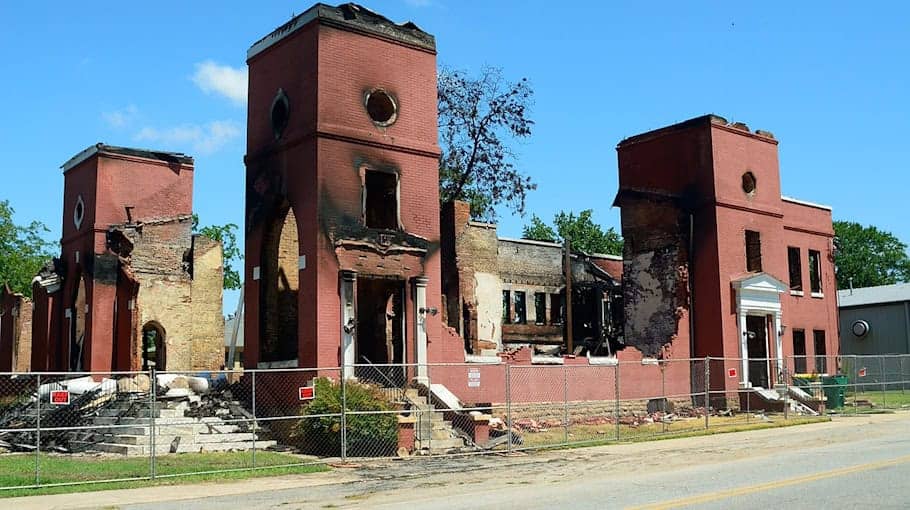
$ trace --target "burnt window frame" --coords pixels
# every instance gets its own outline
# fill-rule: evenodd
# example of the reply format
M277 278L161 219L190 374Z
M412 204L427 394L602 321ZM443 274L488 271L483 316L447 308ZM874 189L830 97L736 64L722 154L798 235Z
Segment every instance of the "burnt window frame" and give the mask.
M810 291L812 297L823 297L822 275L821 258L821 251L809 249L808 252Z
M746 260L746 268L747 272L762 272L762 264L761 233L758 231L748 229L744 231L744 240ZM753 251L757 249L757 253Z
M806 339L805 330L801 329L792 329L792 342L794 361L794 369L795 373L806 373L808 364L807 362L806 349ZM797 337L801 337L801 342L798 343ZM797 349L797 345L801 345L801 349Z
M502 324L512 324L511 305L511 290L502 290Z
M402 230L402 226L400 218L400 195L401 181L399 172L390 170L371 168L364 168L362 173L361 192L362 196L361 205L361 214L363 225L367 228L382 230L389 230L398 231ZM388 176L394 179L393 188L395 202L394 213L394 227L371 225L369 211L372 210L370 203L371 195L368 180L371 176L379 176L377 175Z
M788 246L788 265L789 287L792 295L803 295L804 288L803 284L801 249L798 247Z
M517 290L513 292L514 308L514 323L519 324L527 324L527 293L524 291L519 291Z
M815 371L817 374L827 373L827 359L826 334L824 330L813 330L814 365Z
M547 294L544 292L534 292L535 325L545 325L547 321Z
M550 293L550 313L548 318L551 325L561 325L564 321L564 304L565 302L563 293Z

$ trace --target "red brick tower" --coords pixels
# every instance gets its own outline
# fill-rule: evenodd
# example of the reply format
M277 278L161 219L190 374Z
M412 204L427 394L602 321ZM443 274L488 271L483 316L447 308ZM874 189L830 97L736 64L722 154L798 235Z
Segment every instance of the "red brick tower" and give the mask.
M159 152L96 144L79 153L64 164L64 189L61 257L39 274L35 284L35 306L32 370L129 370L137 367L131 366L132 314L136 283L124 271L118 254L110 250L112 225L134 224L177 217L188 219L192 212L193 159L182 154Z
M459 341L445 346L440 339L440 285L436 63L434 38L411 23L398 24L353 3L333 7L317 4L253 45L248 52L249 92L246 210L245 363L247 367L337 367L342 365L440 361L464 356ZM403 373L373 374L384 380Z

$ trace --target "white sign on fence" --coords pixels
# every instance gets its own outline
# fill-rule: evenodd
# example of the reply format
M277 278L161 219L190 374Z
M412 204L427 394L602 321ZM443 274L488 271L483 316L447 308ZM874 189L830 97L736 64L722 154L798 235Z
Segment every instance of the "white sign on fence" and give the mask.
M480 370L476 368L470 368L467 375L468 379L468 387L480 387Z

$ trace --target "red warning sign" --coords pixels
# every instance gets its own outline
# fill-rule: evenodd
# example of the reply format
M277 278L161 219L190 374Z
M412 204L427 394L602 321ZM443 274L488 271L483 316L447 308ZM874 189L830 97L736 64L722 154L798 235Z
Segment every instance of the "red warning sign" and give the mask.
M299 387L298 392L299 390L299 400L312 400L315 396L315 388L312 386L306 386L304 387Z
M70 392L66 390L54 390L50 392L50 403L54 405L68 405L70 402Z
M866 377L866 368L864 367L858 370L858 377Z
M731 378L736 378L737 376L737 369L735 368L730 368L726 371L728 372L728 377Z

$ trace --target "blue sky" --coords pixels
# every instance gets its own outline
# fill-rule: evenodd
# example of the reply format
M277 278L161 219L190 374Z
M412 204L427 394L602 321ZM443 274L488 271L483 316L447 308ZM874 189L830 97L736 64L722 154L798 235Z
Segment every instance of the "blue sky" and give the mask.
M877 225L910 242L910 223L906 219L910 164L910 8L899 2L494 2L439 0L375 0L363 4L397 21L412 20L437 38L439 63L475 72L484 65L501 66L509 78L528 77L535 91L534 136L518 147L520 165L540 186L528 199L528 210L548 220L559 210L594 209L597 221L618 228L619 213L610 207L617 185L615 144L624 137L709 112L773 132L779 140L783 193L834 207L835 218ZM4 68L0 89L0 147L4 156L0 199L10 199L20 222L41 219L59 238L63 178L59 166L75 153L96 142L187 152L196 157L195 208L204 223L242 223L245 134L245 53L252 43L312 4L299 1L257 1L57 2L37 1L0 3L0 60ZM501 211L500 235L519 237L524 220ZM237 294L228 294L231 310Z

